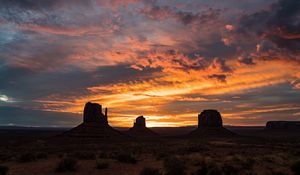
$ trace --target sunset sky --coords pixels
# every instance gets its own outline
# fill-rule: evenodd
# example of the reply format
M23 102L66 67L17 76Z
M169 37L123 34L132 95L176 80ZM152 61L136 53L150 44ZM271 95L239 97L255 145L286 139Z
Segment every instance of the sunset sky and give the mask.
M220 111L225 125L264 125L269 120L300 120L300 0L294 0L38 0L0 0L0 125L73 127L81 122L84 104L89 101L100 103L104 107L108 107L109 123L113 126L131 126L134 119L140 115L145 115L148 126L176 126L197 125L197 114L206 109L216 109Z

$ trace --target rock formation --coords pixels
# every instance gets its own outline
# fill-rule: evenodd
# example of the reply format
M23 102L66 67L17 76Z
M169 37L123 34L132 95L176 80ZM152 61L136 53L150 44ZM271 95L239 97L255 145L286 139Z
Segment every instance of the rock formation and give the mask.
M211 110L203 110L198 116L198 126L196 130L192 131L189 135L189 136L196 137L202 137L221 136L230 136L234 135L232 132L223 127L222 117L220 113L216 110L209 109Z
M299 130L300 128L300 121L268 121L266 124L266 128L272 130Z
M136 128L146 128L146 121L144 117L142 116L138 116L140 117L137 117L133 127Z
M220 114L217 110L205 110L201 112L202 113L198 115L198 127L215 127L219 128L223 127L222 118Z
M129 129L126 133L131 136L136 137L150 137L157 136L157 134L148 128L146 126L146 121L144 117L142 116L138 116L140 117L137 117L132 128Z
M96 103L87 102L85 105L83 113L83 123L72 129L64 134L66 136L72 137L91 138L119 138L123 136L120 132L114 129L108 124L107 113L107 108L105 108L105 113L103 114L102 110L102 106Z
M105 124L108 124L107 117L107 108L105 108L105 114L102 113L102 106L96 103L93 103L90 102L86 103L86 104L84 108L83 121L84 122L97 122Z

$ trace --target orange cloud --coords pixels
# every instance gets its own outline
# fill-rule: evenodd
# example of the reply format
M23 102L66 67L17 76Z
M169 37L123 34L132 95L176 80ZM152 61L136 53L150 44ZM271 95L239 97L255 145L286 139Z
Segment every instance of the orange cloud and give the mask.
M174 63L168 63L163 59L158 65L165 64L165 68L160 76L154 76L153 80L143 81L134 81L109 85L89 87L90 95L74 100L72 105L67 105L55 102L53 107L50 102L46 108L55 108L55 105L61 105L58 111L65 112L73 112L78 113L82 112L82 107L86 101L94 101L109 107L111 116L110 121L114 124L120 126L130 126L133 119L139 115L144 115L149 117L149 126L168 126L189 125L196 123L198 111L193 111L189 114L183 114L185 109L179 109L172 114L168 111L162 110L162 106L167 106L170 102L179 101L208 102L208 100L202 96L212 95L239 94L265 87L289 82L295 78L298 73L299 65L282 61L280 60L270 62L266 61L260 61L251 67L239 64L235 61L228 62L230 66L235 66L234 73L229 73L227 79L226 83L217 82L205 77L216 72L220 72L220 68L217 66L208 67L207 69L193 70L188 72L176 68L181 66L175 64L175 68L171 65ZM253 115L254 119L255 114L265 112L299 109L294 107L276 107L278 108L248 110L243 112L224 114L225 118L231 118L238 117L243 118L244 115ZM190 94L197 94L197 97L185 97Z

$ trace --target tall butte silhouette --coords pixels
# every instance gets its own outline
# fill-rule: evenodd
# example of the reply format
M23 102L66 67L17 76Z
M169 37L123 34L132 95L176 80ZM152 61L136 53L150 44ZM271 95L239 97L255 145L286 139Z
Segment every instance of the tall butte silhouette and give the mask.
M102 106L96 103L87 102L85 105L83 113L83 123L72 129L64 134L66 136L72 137L93 138L116 138L124 136L118 131L111 127L108 123L108 116L107 114L108 110L106 107L103 115Z
M223 127L222 115L216 110L210 109L208 110L203 110L198 116L198 125L197 129L196 129L189 134L189 136L193 137L197 137L224 136L231 136L235 134Z
M133 137L139 137L137 138L146 137L154 137L158 136L158 134L154 132L150 129L146 127L146 119L142 116L138 116L140 117L137 117L132 128L131 128L125 133Z

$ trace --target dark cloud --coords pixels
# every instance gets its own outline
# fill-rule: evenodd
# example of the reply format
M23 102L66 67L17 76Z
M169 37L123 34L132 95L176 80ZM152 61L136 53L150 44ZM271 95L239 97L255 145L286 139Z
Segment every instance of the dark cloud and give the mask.
M200 48L196 53L205 57L211 58L218 57L225 59L229 59L231 57L235 56L237 52L237 48L236 47L231 45L229 46L224 44L219 37L220 36L215 36L215 38L209 43L202 43L200 40L198 43L199 48ZM218 35L217 33L216 35Z
M91 6L93 3L93 1L91 0L73 0L72 3L70 3L64 0L44 0L40 1L30 0L0 0L1 6L1 8L5 9L9 10L8 11L13 9L17 10L16 8L20 9L29 10L39 11L40 10L54 10L58 8L62 8L66 7L73 8L75 7L78 8Z
M197 21L200 23L204 24L217 18L220 14L220 10L213 9L209 9L205 11L200 13L196 13L185 11L183 11L179 9L174 7L153 5L151 6L146 6L143 10L142 8L141 13L145 14L148 18L155 20L170 18L173 18L181 22L182 24L187 25L195 21Z
M31 0L1 0L1 7L8 9L9 8L17 8L15 7L22 8L28 10L37 10L46 8L50 8L54 7L57 3L59 1L55 0L46 0L35 2L37 1Z
M45 72L38 72L23 68L17 67L12 67L8 65L0 66L0 89L2 93L17 100L30 102L30 101L49 96L54 94L63 97L67 98L71 96L75 96L79 97L88 94L86 87L101 85L106 85L118 83L125 83L131 81L145 80L153 78L152 73L160 71L159 69L147 68L147 67L141 71L129 67L129 65L106 66L100 67L98 69L86 71L78 68L74 68L67 71Z
M255 62L254 62L252 57L250 56L241 56L238 58L238 62L243 64L250 65L255 65Z
M0 22L13 25L19 30L27 32L27 31L41 33L56 34L70 36L93 35L98 35L116 30L115 26L119 25L118 22L117 16L112 14L111 12L103 7L100 14L95 7L101 8L97 2L92 0L85 1L83 0L75 0L70 3L70 2L63 0L47 0L38 2L29 0L21 1L23 0L16 0L10 1L2 0L0 8Z
M52 112L36 110L22 108L16 107L4 106L0 106L0 125L9 125L26 126L55 127L72 127L80 123L82 119L80 115L76 114L68 113Z
M296 0L279 0L278 2L273 4L270 9L257 12L253 14L249 14L242 17L240 22L240 26L237 31L251 36L253 34L257 35L260 39L269 40L279 48L288 50L289 52L293 52L296 54L300 52L300 17L299 19L300 13L300 1Z
M207 61L203 60L191 59L187 59L176 58L172 59L172 62L176 64L179 64L180 65L180 69L184 71L195 70L202 70L208 67L208 65Z
M27 33L27 35L23 33L19 33L18 36L14 37L10 42L3 45L0 49L1 53L0 52L1 59L3 59L10 63L18 66L23 67L29 68L33 70L46 70L59 68L64 65L70 63L70 56L76 54L76 46L70 43L69 40L60 41L60 40L54 37L49 42L48 38L40 35Z
M209 75L208 78L213 79L215 79L220 82L225 83L226 83L226 75L222 74L211 74L213 75Z
M213 68L218 69L222 72L232 72L232 70L226 63L225 59L215 58L214 58L210 66Z

